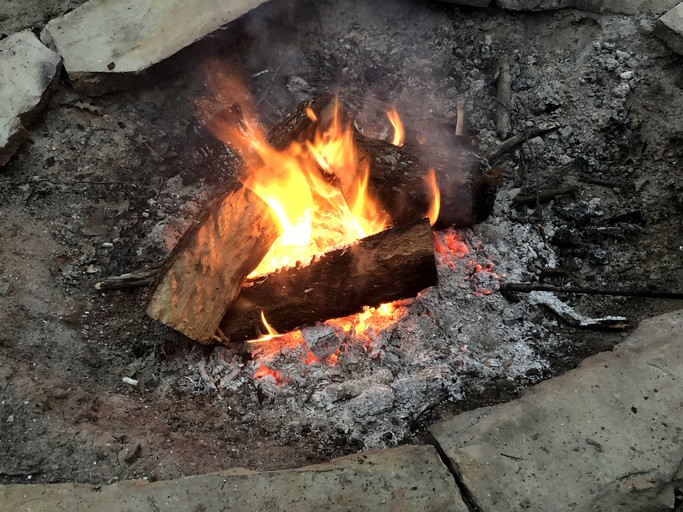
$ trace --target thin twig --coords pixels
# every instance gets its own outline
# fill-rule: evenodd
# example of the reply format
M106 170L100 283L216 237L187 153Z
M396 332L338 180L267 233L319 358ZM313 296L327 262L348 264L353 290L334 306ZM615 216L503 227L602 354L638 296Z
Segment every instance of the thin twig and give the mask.
M526 459L503 453L500 453L501 456L512 459L518 461L523 461Z
M632 187L632 185L625 183L621 183L614 181L597 178L585 175L583 173L578 176L579 181L587 183L610 188L614 188L627 189Z
M458 99L456 105L456 109L457 115L456 119L455 134L458 137L462 137L464 134L464 127L465 123L464 114L464 102L462 99Z
M35 470L28 470L24 471L20 470L14 471L0 471L0 477L6 477L10 478L17 477L23 477L36 475L41 473L40 469Z
M261 96L257 101L255 106L258 107L260 104L266 97L272 85L282 66L279 66L274 72L267 85L266 88Z
M576 194L580 189L576 186L570 186L560 187L556 189L546 190L542 191L536 190L534 194L519 194L512 199L512 202L516 204L521 204L528 205L535 204L537 208L540 203L548 201L558 196L568 194Z
M80 180L58 181L43 179L33 179L31 180L16 181L12 180L0 180L0 184L17 185L21 185L39 183L47 183L53 185L76 185L80 184L93 185L128 185L137 188L138 184L122 181L98 181Z
M506 154L512 151L528 140L528 139L548 133L558 129L560 125L545 125L537 126L525 132L519 133L511 137L502 143L495 149L486 155L486 159L492 164Z

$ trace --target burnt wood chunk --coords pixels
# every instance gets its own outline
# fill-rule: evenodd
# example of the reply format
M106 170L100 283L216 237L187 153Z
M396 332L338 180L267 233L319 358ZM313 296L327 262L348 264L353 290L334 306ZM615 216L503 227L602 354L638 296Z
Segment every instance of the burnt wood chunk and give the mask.
M201 343L212 343L222 318L239 293L246 276L257 267L278 235L278 226L267 205L247 188L239 188L231 193L223 195L211 201L180 240L164 264L150 292L146 313L151 317Z
M233 342L258 337L262 326L260 316L262 310L268 321L276 330L285 331L332 318L341 317L360 312L364 306L377 306L383 303L415 296L418 292L437 283L437 275L432 232L427 220L423 219L406 225L392 228L360 240L344 248L328 252L306 266L282 269L247 284L227 312L220 326L223 333Z

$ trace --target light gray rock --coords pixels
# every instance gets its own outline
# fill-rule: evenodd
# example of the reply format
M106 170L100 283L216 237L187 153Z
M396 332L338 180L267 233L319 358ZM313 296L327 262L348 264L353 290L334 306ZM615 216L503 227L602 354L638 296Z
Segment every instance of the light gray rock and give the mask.
M0 485L0 511L21 511L29 509L33 512L107 511L112 512L159 510L166 512L206 511L286 511L290 512L329 511L373 511L467 512L453 478L433 447L407 446L395 449L357 454L324 464L294 470L259 472L239 469L160 482L131 481L102 486L75 484L33 485Z
M602 353L588 359L577 369L538 385L527 392L522 398L503 405L466 413L432 427L431 431L474 500L483 512L506 510L596 512L644 512L669 510L674 502L673 486L681 486L683 451L681 428L683 421L683 404L681 386L683 379L683 309L645 321L613 352Z
M629 14L649 13L660 14L665 12L677 4L681 0L496 0L498 5L503 8L513 10L528 10L532 11L545 10L551 10L563 8L575 8L599 12L607 12Z
M61 60L59 56L44 46L31 31L24 31L12 35L0 41L0 166L4 166L27 138L26 128L45 107L53 87L58 81Z
M656 22L653 33L669 45L674 52L683 55L683 1L677 6L669 11Z
M75 10L49 22L41 34L41 39L56 50L64 58L64 64L75 90L92 96L132 87L143 72L260 5L267 0L201 0L190 2L182 0L90 0Z

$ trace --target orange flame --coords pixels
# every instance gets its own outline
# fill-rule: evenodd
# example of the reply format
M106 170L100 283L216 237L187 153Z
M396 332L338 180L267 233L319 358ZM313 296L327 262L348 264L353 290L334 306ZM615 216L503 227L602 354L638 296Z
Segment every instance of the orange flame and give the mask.
M365 307L361 313L347 317L328 320L326 323L338 326L347 333L351 333L368 343L370 340L369 333L372 331L379 331L387 328L397 320L397 316L399 309L395 303L385 303L375 307Z
M394 136L393 134L392 144L396 146L400 147L404 145L405 135L403 124L397 111L394 107L392 109L386 112L386 114L394 130Z
M425 178L430 192L432 196L432 201L427 215L430 221L430 225L434 226L438 218L440 210L440 191L436 181L435 171L432 167Z
M368 191L369 166L367 162L360 166L354 146L352 126L342 123L337 100L335 103L334 116L327 126L317 126L313 138L303 143L293 142L285 150L277 150L269 146L263 133L253 120L243 119L239 127L221 126L219 137L230 144L249 163L242 179L244 185L253 191L269 206L278 222L280 235L260 264L248 277L253 278L299 262L305 263L314 257L336 247L349 244L359 239L381 231L387 227L390 220ZM354 184L343 192L335 181L328 177L333 176L343 183ZM306 114L316 123L317 115L309 108Z

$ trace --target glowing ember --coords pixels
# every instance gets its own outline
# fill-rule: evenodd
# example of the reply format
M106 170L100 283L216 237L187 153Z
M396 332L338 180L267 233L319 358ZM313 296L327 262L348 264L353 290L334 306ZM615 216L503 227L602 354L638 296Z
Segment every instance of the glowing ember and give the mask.
M273 377L278 385L282 383L282 378L279 372L271 369L264 365L262 365L254 372L254 379L256 380L262 378L269 377L267 376Z
M399 309L394 303L385 303L375 308L367 307L361 313L343 318L328 320L329 324L338 326L347 333L351 333L368 343L372 342L372 336L394 324L397 320Z
M494 292L498 291L500 288L500 278L498 274L493 271L494 265L491 261L483 265L482 265L473 261L469 261L468 264L470 271L469 282L475 296L481 297L485 295L489 295Z

